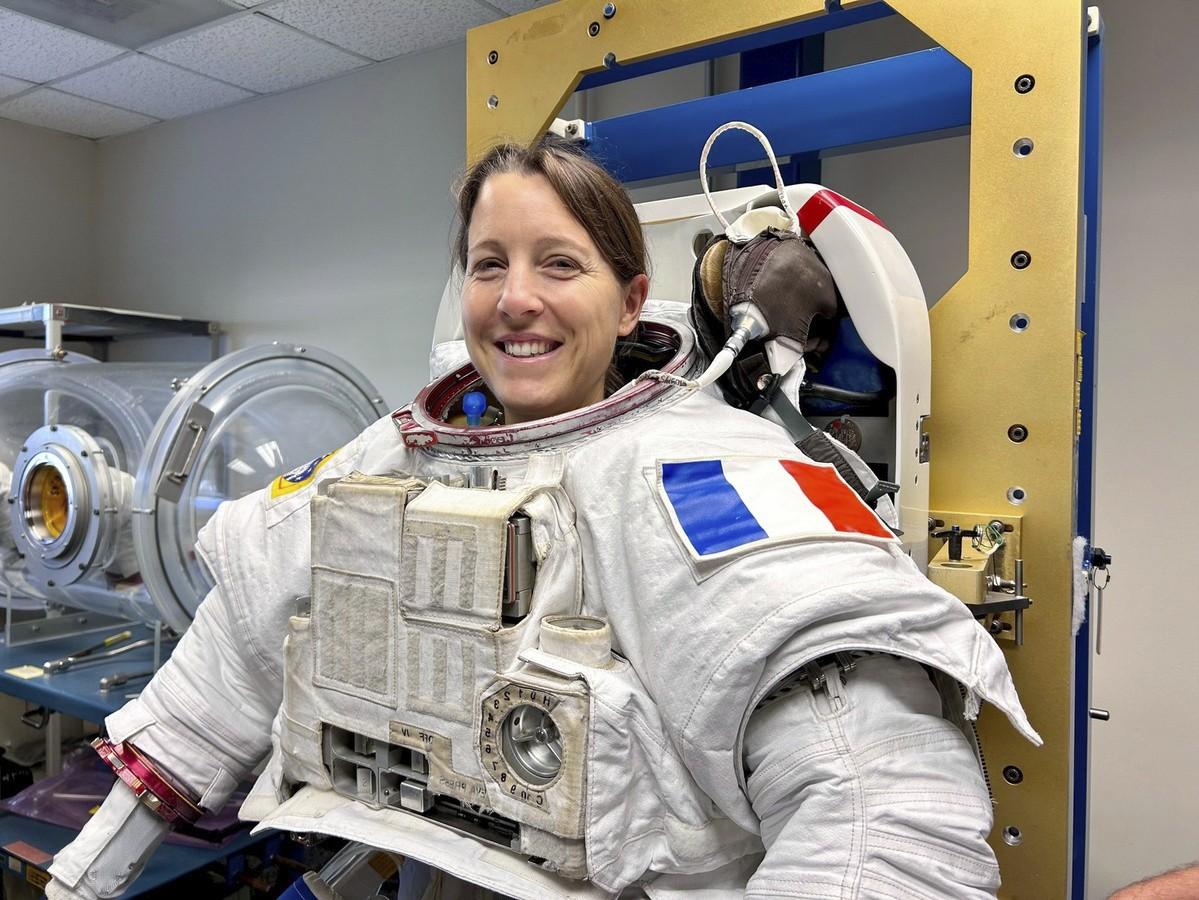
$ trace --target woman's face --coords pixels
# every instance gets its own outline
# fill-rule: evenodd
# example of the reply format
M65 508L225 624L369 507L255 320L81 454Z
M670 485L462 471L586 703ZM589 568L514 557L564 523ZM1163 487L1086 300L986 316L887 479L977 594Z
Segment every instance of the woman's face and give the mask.
M639 275L622 285L582 225L573 216L543 176L505 173L488 177L481 190L470 221L462 311L466 342L471 360L505 410L505 423L513 424L567 412L603 400L606 373L618 335L627 335L635 328L648 288L648 276Z

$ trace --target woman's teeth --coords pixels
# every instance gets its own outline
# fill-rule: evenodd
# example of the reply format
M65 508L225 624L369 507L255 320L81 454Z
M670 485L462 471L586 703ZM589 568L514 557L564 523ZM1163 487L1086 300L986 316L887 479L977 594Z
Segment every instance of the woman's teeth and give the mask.
M506 354L517 357L529 357L543 355L556 348L558 344L548 341L527 341L523 342L503 342L503 349Z

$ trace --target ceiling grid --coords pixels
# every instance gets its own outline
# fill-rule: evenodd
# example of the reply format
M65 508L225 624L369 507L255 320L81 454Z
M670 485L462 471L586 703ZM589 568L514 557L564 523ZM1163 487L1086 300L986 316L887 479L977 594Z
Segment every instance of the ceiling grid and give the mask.
M144 4L107 3L106 21L71 20L71 28L57 21L56 0L0 0L0 116L97 140L320 81L387 60L463 40L468 29L537 6L548 0L215 0L192 0L196 25L146 41L122 36L120 15L129 15L127 35L146 35L155 23L135 20Z

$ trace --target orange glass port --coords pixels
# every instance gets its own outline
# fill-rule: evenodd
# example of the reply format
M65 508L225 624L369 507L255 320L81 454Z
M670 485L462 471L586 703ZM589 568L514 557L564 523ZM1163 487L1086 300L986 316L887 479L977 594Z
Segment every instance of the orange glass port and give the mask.
M67 525L69 507L67 487L61 473L55 467L46 465L38 468L35 472L32 479L30 495L36 505L33 512L45 534L44 540L53 541L61 536Z

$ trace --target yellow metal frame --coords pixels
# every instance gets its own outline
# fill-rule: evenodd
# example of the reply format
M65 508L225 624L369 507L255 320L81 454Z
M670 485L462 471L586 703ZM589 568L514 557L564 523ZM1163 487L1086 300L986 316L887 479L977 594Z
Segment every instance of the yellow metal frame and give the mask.
M965 4L948 0L890 0L890 6L968 66L972 73L968 270L931 311L933 348L931 507L1022 514L1027 589L1036 602L1026 617L1026 644L1005 650L1023 702L1047 744L1034 750L989 709L979 722L995 789L996 817L992 838L1004 875L1004 898L1065 897L1069 878L1072 738L1071 542L1074 532L1076 393L1076 312L1082 288L1082 157L1086 11L1080 0L1022 0ZM467 158L474 158L500 139L529 140L543 132L584 75L602 68L606 54L629 63L826 14L824 0L619 0L617 16L604 20L601 0L563 1L473 29L467 39ZM1035 90L1020 95L1013 84L1025 72L1036 76ZM1013 764L1024 772L1020 785L1006 784L1000 772ZM1007 429L1018 422L1028 429L1027 441L1012 443ZM1012 847L1001 838L1006 827L1018 827L1022 843ZM1031 254L1031 264L1019 270L1011 262L1017 250ZM1025 137L1034 143L1027 157L1015 154L1014 144ZM1025 501L1017 506L1009 502L1012 488L1022 488ZM1028 327L1018 332L1010 325L1017 314L1027 317ZM846 10L877 0L841 0ZM601 23L598 36L587 33L592 21Z

